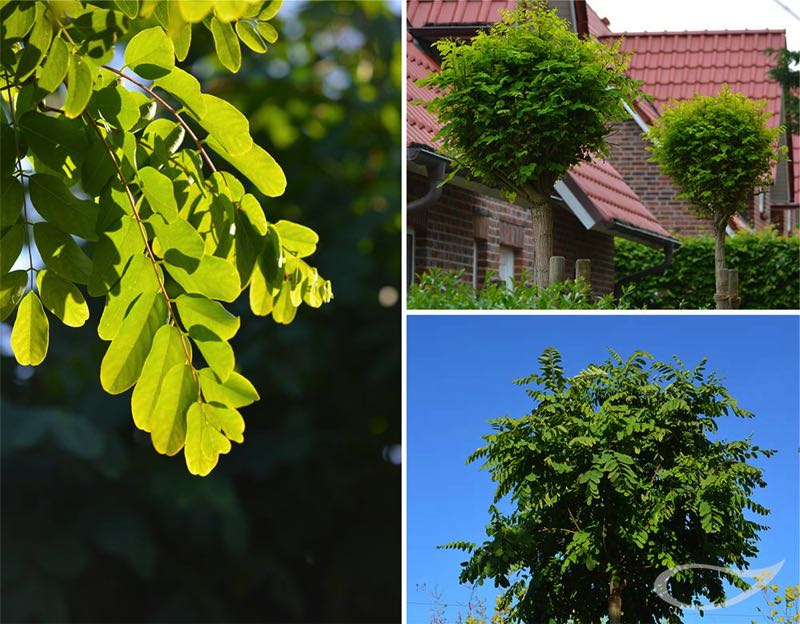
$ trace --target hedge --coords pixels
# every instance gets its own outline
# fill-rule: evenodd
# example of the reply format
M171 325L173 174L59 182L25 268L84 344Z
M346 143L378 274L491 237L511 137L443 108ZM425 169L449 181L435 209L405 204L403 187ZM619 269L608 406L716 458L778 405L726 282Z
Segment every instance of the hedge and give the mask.
M772 228L758 232L741 232L726 240L726 265L739 271L740 309L800 309L800 237L779 237ZM637 281L627 294L628 303L634 307L671 309L678 308L712 308L714 304L714 241L712 237L681 239L682 246L675 251L673 263L664 273ZM663 251L621 239L615 239L615 281L640 270L655 266L663 260Z

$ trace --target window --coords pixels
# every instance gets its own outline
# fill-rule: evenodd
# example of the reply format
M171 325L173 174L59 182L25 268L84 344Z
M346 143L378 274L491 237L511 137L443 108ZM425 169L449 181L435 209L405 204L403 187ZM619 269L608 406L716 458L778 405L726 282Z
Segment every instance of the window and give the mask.
M515 251L513 248L501 246L500 251L499 279L509 287L513 286L515 258Z
M477 280L478 258L478 242L473 240L473 248L472 271L472 282L473 288L477 288Z

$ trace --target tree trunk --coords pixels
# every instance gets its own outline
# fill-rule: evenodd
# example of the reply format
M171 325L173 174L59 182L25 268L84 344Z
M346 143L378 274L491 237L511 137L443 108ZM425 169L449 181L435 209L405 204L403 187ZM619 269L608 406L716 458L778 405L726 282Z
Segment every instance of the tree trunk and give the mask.
M622 603L621 588L617 586L612 582L610 587L610 591L608 601L608 619L609 624L621 624Z
M540 288L547 288L549 280L549 264L553 249L553 215L548 196L532 189L526 189L530 203L533 240L534 266L533 276L535 285Z
M730 307L726 281L724 280L723 271L725 268L725 224L720 227L718 224L715 229L715 301L717 309L727 309Z

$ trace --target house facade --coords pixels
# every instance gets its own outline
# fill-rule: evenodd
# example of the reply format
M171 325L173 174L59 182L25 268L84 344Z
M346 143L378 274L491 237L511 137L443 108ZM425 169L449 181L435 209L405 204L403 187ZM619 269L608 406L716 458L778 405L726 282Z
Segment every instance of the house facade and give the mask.
M780 86L765 75L771 64L765 48L785 45L784 31L747 31L736 33L666 33L629 35L611 32L608 19L601 19L583 0L563 0L552 3L579 34L609 41L625 35L623 48L632 54L630 75L644 82L643 91L654 99L638 101L629 107L630 119L615 125L611 138L612 152L609 160L596 159L572 169L557 185L552 201L554 208L554 255L566 256L569 268L578 257L592 259L592 291L600 295L614 290L613 240L616 236L664 249L667 261L678 244L675 235L703 235L710 231L709 223L695 216L684 202L677 200L675 188L650 159L644 134L667 102L700 93L715 94L724 83L749 96L767 100L774 126L782 121ZM407 254L409 279L433 267L463 270L465 279L480 287L491 270L502 280L533 270L532 232L528 210L523 203L509 204L499 192L459 175L439 189L439 184L449 164L435 138L439 123L421 104L437 94L431 89L417 87L416 80L439 68L432 43L442 37L468 37L500 18L500 9L513 9L517 0L409 0L407 47L407 153L408 169ZM797 227L798 166L790 161L778 165L774 187L754 200L752 208L731 222L731 234L738 227L762 228L774 224L785 234ZM783 137L796 153L800 143L797 137Z

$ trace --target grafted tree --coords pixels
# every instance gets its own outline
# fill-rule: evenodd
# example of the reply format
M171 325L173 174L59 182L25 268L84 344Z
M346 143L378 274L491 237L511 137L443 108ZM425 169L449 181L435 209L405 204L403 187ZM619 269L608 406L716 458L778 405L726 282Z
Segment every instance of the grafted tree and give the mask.
M488 579L506 590L503 597L514 621L537 623L595 622L607 615L610 623L681 623L681 610L658 598L652 587L659 573L682 563L703 563L725 567L742 567L757 553L758 531L767 528L748 518L747 512L764 515L769 511L752 499L757 489L765 485L761 471L750 460L774 454L745 440L716 440L717 420L722 416L751 417L726 390L717 375L705 373L705 360L691 370L680 363L657 362L647 353L637 352L624 361L616 352L603 364L589 366L571 378L565 375L560 354L551 347L540 356L541 371L516 381L535 402L530 413L519 418L501 418L490 421L494 430L467 462L480 460L497 486L484 543L455 542L444 547L465 549L470 553L461 573L460 582L481 583ZM669 579L670 594L686 605L703 597L715 602L724 599L723 579L742 586L743 580L703 570L684 570ZM496 505L506 501L513 510L504 514Z
M785 147L780 152L776 144L782 128L768 128L769 115L765 110L765 102L752 100L741 94L732 92L726 85L717 96L697 96L667 108L649 131L653 159L665 174L671 178L679 189L678 198L686 200L697 215L711 221L715 238L715 265L716 299L718 307L724 307L727 294L723 288L722 273L725 268L725 244L726 228L731 217L752 205L755 193L766 191L772 181L772 171L777 159L785 153Z
M526 200L531 212L534 241L534 279L537 286L547 286L549 260L553 245L553 217L550 202L555 182L574 165L607 153L606 137L610 122L627 118L623 102L636 98L638 85L625 74L627 60L619 51L619 42L608 47L592 39L580 39L544 0L524 0L516 10L505 12L502 20L468 41L443 39L435 44L442 58L441 70L421 80L420 85L438 87L442 93L427 105L443 126L438 134L447 155L482 183L501 188L511 202L517 195Z

